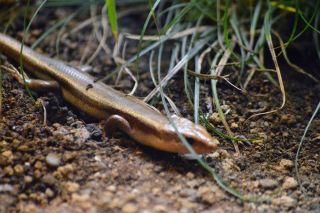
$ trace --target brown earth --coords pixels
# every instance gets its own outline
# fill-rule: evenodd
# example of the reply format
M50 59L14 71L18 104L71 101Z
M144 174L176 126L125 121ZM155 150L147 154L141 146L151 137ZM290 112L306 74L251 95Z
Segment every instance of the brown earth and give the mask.
M319 157L320 143L320 123L319 116L313 123L300 153L299 170L304 192L298 186L294 170L294 160L298 145L306 125L320 97L320 89L303 76L294 73L286 68L285 78L288 100L284 109L275 113L244 122L251 115L258 109L269 110L280 105L281 101L280 91L258 74L249 85L249 95L243 95L224 83L219 84L219 94L224 103L224 109L230 109L227 119L235 135L242 135L248 138L261 138L258 143L240 143L241 156L235 155L232 144L228 141L219 138L222 147L217 152L203 157L230 185L245 194L269 198L262 202L242 202L221 189L209 174L195 162L185 157L161 152L144 147L122 135L109 140L104 137L98 121L92 120L62 100L60 94L43 93L33 94L36 98L43 97L47 112L47 126L43 122L43 111L12 77L5 73L3 84L2 111L0 125L0 212L169 212L210 212L214 210L224 212L256 211L260 212L279 211L320 212L320 162ZM183 87L181 78L177 77L170 83L168 92L174 101L178 102L183 113L190 118L192 112L186 104L185 98L179 99ZM82 52L77 52L77 44L85 39L87 35L70 38L69 45L64 44L60 57L66 61L79 61ZM41 45L43 52L51 53L56 45L51 36ZM141 80L139 95L145 95L150 87L146 74ZM106 65L98 62L104 61L103 55L94 62L94 68L107 70ZM119 85L125 91L133 84L124 78ZM209 97L209 84L204 84L201 97ZM212 119L214 124L219 130L224 131L222 124L218 120ZM35 23L33 34L39 34L37 26ZM253 94L267 94L263 98ZM208 104L204 104L203 109L208 111ZM33 42L31 37L27 44ZM44 19L41 15L39 20Z

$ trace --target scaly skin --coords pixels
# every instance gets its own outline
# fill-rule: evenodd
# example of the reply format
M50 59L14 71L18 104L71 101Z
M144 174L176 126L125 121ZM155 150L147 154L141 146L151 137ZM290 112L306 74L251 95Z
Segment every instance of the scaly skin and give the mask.
M147 104L136 98L122 93L100 82L94 83L93 78L89 75L65 64L61 61L49 58L34 51L27 47L23 47L23 63L28 72L37 78L48 81L58 83L62 96L71 104L90 115L102 120L107 119L105 130L110 133L111 129L118 128L137 141L145 145L164 151L176 153L188 153L187 149L180 141L173 127L165 116ZM179 132L187 138L197 153L208 153L214 151L217 147L219 143L217 139L213 138L202 126L195 124L187 119L176 116L172 117ZM19 60L21 43L5 35L0 33L0 52L18 62ZM90 83L91 88L87 87Z

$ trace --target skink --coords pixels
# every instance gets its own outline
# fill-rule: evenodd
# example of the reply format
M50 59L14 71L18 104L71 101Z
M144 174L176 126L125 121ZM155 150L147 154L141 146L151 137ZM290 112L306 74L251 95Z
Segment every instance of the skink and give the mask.
M39 79L32 87L32 81L29 82L31 89L37 89L37 87L58 87L61 92L64 99L71 104L92 116L102 120L106 119L105 131L109 133L116 129L118 129L137 141L147 146L164 151L183 154L189 152L186 148L180 141L174 128L170 123L167 117L144 102L135 97L124 94L108 86L101 82L94 83L93 77L72 67L67 65L61 61L50 58L34 51L28 47L24 46L22 54L23 58L23 65L29 73ZM206 153L211 152L216 149L219 143L217 139L213 137L201 126L195 124L187 119L176 116L171 116L179 132L186 138L197 153ZM18 62L20 57L20 53L21 43L14 39L6 35L0 33L0 52Z

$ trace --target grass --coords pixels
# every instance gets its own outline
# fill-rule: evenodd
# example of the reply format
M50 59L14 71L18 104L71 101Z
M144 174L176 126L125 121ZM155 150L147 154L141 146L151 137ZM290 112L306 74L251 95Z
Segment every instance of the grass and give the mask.
M201 123L212 133L232 142L236 152L240 153L239 142L256 140L237 137L230 128L226 118L226 112L221 105L221 98L218 91L219 82L224 81L243 93L248 93L248 86L255 75L266 79L278 89L282 97L281 104L268 111L252 114L248 119L276 112L285 106L286 100L285 84L283 81L278 59L282 56L289 66L294 70L305 75L315 82L320 83L318 79L295 64L287 53L287 48L307 33L312 34L315 46L315 50L320 60L319 23L320 1L311 2L289 1L263 1L243 0L236 3L232 1L211 0L159 1L121 1L109 0L105 1L61 0L43 1L34 14L24 32L28 32L33 19L42 6L50 6L55 7L80 6L78 10L49 28L33 45L34 48L47 36L66 26L86 8L91 8L91 14L88 23L69 33L79 33L85 26L93 25L93 34L100 42L96 52L86 61L89 65L102 50L108 55L112 55L118 66L107 78L118 74L118 80L125 70L135 81L135 86L130 94L134 94L138 85L140 72L133 65L138 64L141 58L148 58L151 77L155 88L145 97L144 102L161 100L168 117L170 119L171 110L180 115L179 109L166 93L168 82L179 73L183 75L184 85L184 92L193 111L195 123ZM146 12L146 20L139 34L135 35L119 32L118 26L119 12L116 8L116 4L123 6L131 6L135 3L144 4L150 9ZM208 121L208 117L201 107L201 86L205 81L209 82L214 108L218 112L225 129L224 133L219 131ZM245 196L227 186L219 177L213 169L194 153L193 149L181 134L178 134L181 140L201 166L208 171L222 188L242 200L257 200ZM127 40L135 40L139 42L139 50L136 55L126 60L125 49ZM110 28L111 33L116 41L114 49L105 44ZM106 10L102 10L101 15L95 14L97 4L105 5ZM282 30L282 26L289 20L293 20L290 30ZM61 38L69 34L61 35L57 38L56 49L59 54L59 43ZM298 150L296 160L296 171L299 153L305 135L304 133ZM162 66L163 59L171 61L167 67ZM272 66L264 59L271 56ZM232 76L236 81L231 82L227 76ZM120 46L124 50L120 57ZM106 13L108 24L104 23ZM89 56L84 56L82 62ZM172 53L168 58L167 53Z

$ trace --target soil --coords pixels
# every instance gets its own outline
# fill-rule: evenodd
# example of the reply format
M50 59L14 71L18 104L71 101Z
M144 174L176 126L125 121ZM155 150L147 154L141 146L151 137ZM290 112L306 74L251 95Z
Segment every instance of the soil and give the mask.
M116 138L109 139L104 137L100 123L88 117L64 101L59 94L47 93L32 93L35 98L42 98L47 112L47 124L44 124L44 114L42 106L34 102L21 85L16 82L10 75L4 72L2 106L0 126L0 212L170 212L241 212L245 211L262 212L277 211L320 212L320 118L316 118L307 135L300 154L299 171L303 191L298 185L294 168L294 161L297 148L305 127L320 98L320 88L301 75L296 74L288 69L284 73L287 95L287 102L283 110L247 121L246 119L260 109L269 110L281 105L281 93L261 75L257 75L249 84L248 95L241 94L223 82L219 86L219 94L224 103L224 109L230 109L227 120L235 134L249 138L261 138L257 143L240 143L241 155L235 154L232 144L228 141L220 138L220 149L216 152L203 157L217 171L224 181L244 194L268 198L261 202L243 202L221 189L209 174L194 161L182 156L162 152L142 146L124 135L118 134ZM65 61L80 61L82 49L76 46L88 37L89 33L72 37L64 44L59 57ZM179 99L183 87L181 78L177 77L170 83L168 92L174 101L178 102L184 115L191 118L192 111L187 105L184 98ZM32 35L26 43L30 44L43 31L41 23L46 16L41 13L32 28ZM54 52L55 42L54 35L46 38L38 50L49 54ZM138 96L145 95L150 87L148 75L141 79ZM106 70L108 66L102 53L92 65L97 69ZM132 85L128 79L123 79L118 86L126 92ZM11 35L20 36L12 31L21 31L21 18L11 30ZM209 83L202 87L203 97L209 97ZM215 127L224 132L224 128L219 120L212 119ZM62 13L49 10L57 20ZM209 106L203 105L205 112L211 111Z

